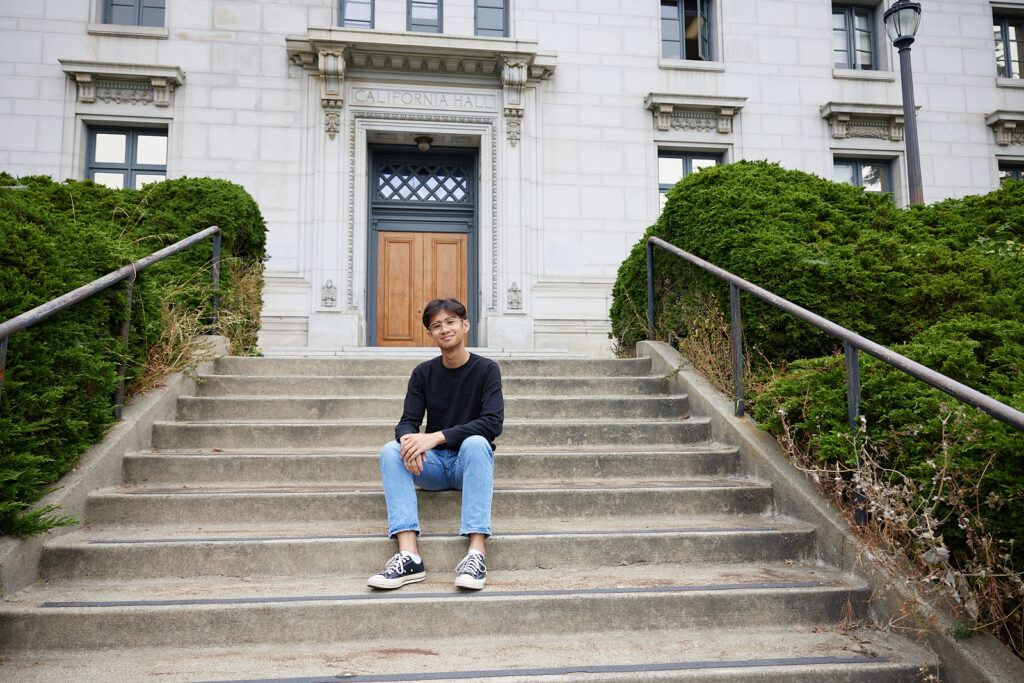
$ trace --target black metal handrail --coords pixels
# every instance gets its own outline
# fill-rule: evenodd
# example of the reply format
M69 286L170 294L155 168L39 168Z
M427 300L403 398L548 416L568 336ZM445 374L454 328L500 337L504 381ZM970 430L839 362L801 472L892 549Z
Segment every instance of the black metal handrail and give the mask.
M170 256L181 252L206 238L213 237L212 282L214 290L211 329L215 334L217 323L217 301L216 290L219 283L221 240L220 227L212 226L206 229L106 275L0 324L0 393L5 375L8 338L11 334L31 326L122 281L127 279L127 314L120 331L122 340L126 345L129 338L132 296L136 275L146 268ZM120 419L122 413L127 359L124 358L119 368L119 382L115 397L114 417Z
M646 246L648 284L648 322L650 334L654 332L654 290L653 249L655 245L728 282L730 286L731 330L731 346L735 392L735 416L744 415L742 367L742 348L739 293L744 291L778 308L843 341L846 371L848 421L851 429L857 429L860 412L860 386L858 350L862 350L909 375L987 413L996 419L1024 433L1024 413L1014 408L874 342L710 263L659 238L650 236Z

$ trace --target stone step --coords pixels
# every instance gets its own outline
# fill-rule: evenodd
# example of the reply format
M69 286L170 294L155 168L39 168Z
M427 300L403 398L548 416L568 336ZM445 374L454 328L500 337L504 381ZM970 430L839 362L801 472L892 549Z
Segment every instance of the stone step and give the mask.
M251 420L328 420L377 419L381 416L392 415L396 423L403 412L404 395L385 397L371 395L359 397L310 398L294 397L183 397L178 400L177 419L181 421L204 422ZM505 419L559 419L602 418L612 420L625 418L680 419L688 416L689 404L685 395L658 397L607 397L529 398L505 397Z
M405 395L409 375L371 376L235 375L199 375L198 396L332 396ZM655 395L668 393L668 384L662 377L529 377L503 376L502 383L504 397L529 396L600 396Z
M200 525L287 522L377 521L386 531L386 507L382 488L370 485L160 488L126 487L96 491L87 498L86 517L92 527L149 525L153 526ZM771 511L771 486L730 479L695 479L654 481L575 481L569 484L536 482L528 484L495 486L493 499L494 529L500 529L501 518L568 519L607 518L648 514L677 515L760 514ZM457 490L419 493L420 522L443 529L458 525L462 496Z
M123 467L125 484L195 485L233 483L240 485L259 483L295 484L322 484L328 482L380 482L379 450L355 450L320 452L297 451L246 453L205 452L199 453L138 453L125 456ZM738 473L739 457L735 448L720 444L686 446L654 445L644 448L598 448L571 450L517 449L498 448L495 459L495 477L497 481L573 480L591 478L684 478L700 476L728 476Z
M219 646L226 645L366 641L408 632L410 625L427 625L435 637L538 635L574 637L582 627L599 630L637 630L682 629L706 626L712 618L717 628L772 628L836 624L845 616L864 616L870 591L862 579L819 567L751 564L705 567L647 564L618 567L489 571L486 590L462 594L452 587L453 571L431 571L424 582L394 592L376 592L365 586L365 577L320 577L304 581L289 577L243 580L217 578L41 585L8 597L0 607L0 639L7 651L46 649Z
M247 577L340 575L367 576L379 571L381 563L395 551L395 542L380 533L345 533L345 526L325 534L324 526L296 525L271 531L235 530L170 530L163 535L147 529L120 529L74 532L45 545L39 575L48 582L91 579L109 581L177 577L185 566L191 576L228 576ZM507 571L542 567L597 567L647 563L688 565L718 563L774 563L806 561L814 557L814 530L787 519L740 515L706 519L688 518L683 526L653 525L646 518L622 518L617 525L633 522L632 528L603 528L599 520L557 530L539 520L528 526L520 520L517 531L504 530L488 541L488 562ZM455 533L423 533L420 546L427 567L453 568L465 553L466 540Z
M394 375L408 377L415 366L422 362L423 358L278 358L256 357L226 357L215 360L215 370L216 374L237 375L302 375L327 376ZM574 358L540 359L495 358L503 376L633 376L649 376L651 371L650 358L623 359Z
M869 628L821 629L796 625L784 628L626 630L592 631L587 623L571 635L572 646L546 634L505 635L497 642L485 637L438 638L424 632L408 643L396 643L394 637L352 642L336 641L324 644L287 644L239 646L86 651L51 650L13 653L4 664L5 679L11 683L72 680L83 683L122 681L175 683L188 681L285 683L341 681L364 683L387 681L557 681L561 683L622 683L629 680L660 681L731 681L737 683L884 683L920 681L922 664L937 673L933 654L913 643Z
M154 422L152 435L152 447L157 450L212 449L309 448L380 447L394 437L394 418L375 422L363 421L271 422L267 421L206 423ZM537 448L617 444L672 443L679 444L705 442L710 438L710 422L705 418L691 418L683 420L657 421L635 419L554 421L520 420L506 421L502 433L496 442L497 447L533 446Z

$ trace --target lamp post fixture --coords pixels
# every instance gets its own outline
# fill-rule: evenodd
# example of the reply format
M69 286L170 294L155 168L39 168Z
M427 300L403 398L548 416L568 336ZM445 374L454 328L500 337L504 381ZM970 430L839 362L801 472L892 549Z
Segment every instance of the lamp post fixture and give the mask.
M910 50L920 23L921 7L919 3L908 0L898 0L884 13L884 21L888 35L899 52L903 103L907 170L911 204L924 203L923 194L918 136L916 119Z

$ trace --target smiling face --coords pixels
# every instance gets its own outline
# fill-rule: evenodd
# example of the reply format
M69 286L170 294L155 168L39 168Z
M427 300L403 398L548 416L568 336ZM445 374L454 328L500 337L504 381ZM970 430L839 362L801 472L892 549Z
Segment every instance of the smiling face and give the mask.
M433 315L428 326L428 332L433 342L443 351L449 351L465 346L470 325L468 319L462 319L455 313L442 309Z

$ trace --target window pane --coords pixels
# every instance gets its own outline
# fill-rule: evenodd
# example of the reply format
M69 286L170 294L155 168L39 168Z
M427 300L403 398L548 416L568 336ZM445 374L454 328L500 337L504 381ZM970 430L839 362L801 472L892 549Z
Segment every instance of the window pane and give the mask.
M123 189L125 182L124 174L120 173L102 172L96 172L93 177L94 181L111 189Z
M699 170L717 165L717 160L705 158L694 158L691 162L691 171L695 172Z
M161 174L137 174L135 177L135 189L139 189L148 184L158 182L165 180L165 176Z
M833 30L839 30L845 32L846 28L846 16L845 12L840 11L838 12L833 12L832 19L833 17Z
M833 178L835 182L840 182L847 183L852 185L856 184L855 181L854 168L853 164L837 162L834 165L834 171Z
M870 164L866 163L861 165L861 170L862 186L866 191L875 192L886 192L885 166L881 164Z
M477 11L478 30L482 30L503 32L504 28L504 14L503 10L499 9L480 7Z
M143 165L166 165L167 136L139 135L137 145L137 156L136 163Z
M428 0L412 0L411 7L411 15L413 19L418 20L418 23L437 23L438 9L436 1L432 2Z
M670 157L659 157L659 184L666 185L673 185L681 179L684 175L684 161L682 158Z
M122 164L126 162L126 157L127 135L116 133L97 133L95 139L94 161L98 163L111 163Z

